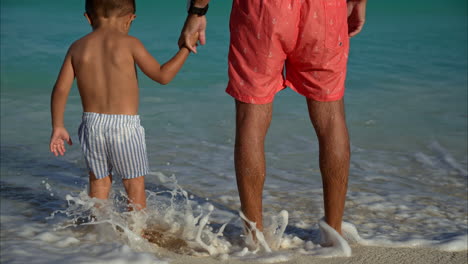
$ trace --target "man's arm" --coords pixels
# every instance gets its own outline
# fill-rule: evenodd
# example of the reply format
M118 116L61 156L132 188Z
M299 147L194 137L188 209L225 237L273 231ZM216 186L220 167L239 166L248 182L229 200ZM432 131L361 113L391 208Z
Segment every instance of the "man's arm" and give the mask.
M159 83L164 85L169 83L176 75L182 67L188 56L190 52L188 48L184 47L181 47L174 57L161 66L154 57L148 52L144 46L138 39L134 38L132 45L134 48L133 54L135 62L142 71L146 75L153 80ZM193 35L190 41L189 37L190 44L195 44L198 38L198 35Z
M206 45L206 26L207 22L205 16L200 16L192 14L188 14L178 42L180 47L185 46L191 51L195 53L197 52L196 45L190 43L190 37L195 33L199 33L199 41L201 45ZM210 0L194 0L194 6L198 8L203 8L209 4Z
M53 91L51 97L51 109L52 125L53 129L49 147L51 152L53 152L56 156L60 155L64 155L65 151L65 147L64 142L66 140L69 145L73 145L71 139L67 131L64 126L64 115L67 99L75 76L72 64L70 52L69 50L64 60L63 64L56 82L54 86Z
M210 0L195 0L194 2L194 6L199 8L203 8L207 5L209 4ZM192 0L188 0L189 2Z
M358 34L362 29L364 25L365 21L367 0L348 0L347 2L348 14L348 31L349 37L352 37Z

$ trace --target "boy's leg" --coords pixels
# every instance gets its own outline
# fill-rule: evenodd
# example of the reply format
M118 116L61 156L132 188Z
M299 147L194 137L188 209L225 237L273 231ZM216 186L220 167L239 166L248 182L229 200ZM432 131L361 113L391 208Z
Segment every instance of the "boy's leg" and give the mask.
M307 99L309 114L317 135L319 143L319 157L320 169L322 176L324 198L325 218L326 222L339 233L341 234L341 227L344 210L347 189L350 160L350 148L348 132L346 124L343 99L338 101L324 102L315 101L311 99Z
M138 210L145 209L146 207L146 196L145 189L144 176L140 176L140 177L129 179L123 179L123 184L127 193L129 201L128 202L133 206L129 206L129 211L132 211L134 207Z
M97 179L93 172L90 172L89 175L90 188L89 189L89 196L93 198L96 198L104 200L108 198L112 183L112 175L109 175L104 178L100 179Z

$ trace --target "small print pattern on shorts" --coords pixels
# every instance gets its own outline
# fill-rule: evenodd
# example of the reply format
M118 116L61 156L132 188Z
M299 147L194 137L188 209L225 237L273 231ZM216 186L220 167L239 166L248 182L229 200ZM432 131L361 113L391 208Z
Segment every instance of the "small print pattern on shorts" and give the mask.
M301 95L319 101L333 101L341 99L344 94L349 45L347 18L347 7L346 0L277 0L273 1L253 0L233 0L230 24L230 46L228 58L228 67L229 81L226 92L238 100L246 103L259 104L264 104L272 102L276 93L288 86Z
M113 115L85 112L78 132L82 150L89 171L94 173L97 179L101 179L111 174L120 176L125 179L130 179L146 175L149 171L144 129L140 124L140 119L138 115Z

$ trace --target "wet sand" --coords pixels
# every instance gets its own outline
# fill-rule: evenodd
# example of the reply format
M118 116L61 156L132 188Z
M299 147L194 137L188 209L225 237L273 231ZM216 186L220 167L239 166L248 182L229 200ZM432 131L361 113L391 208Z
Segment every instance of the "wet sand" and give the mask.
M352 256L347 258L343 257L337 258L324 258L313 256L297 255L291 256L288 261L270 262L266 262L261 260L251 261L243 261L231 259L225 260L220 260L209 257L173 256L174 258L168 263L175 264L184 264L188 263L195 264L217 264L221 263L226 264L264 263L279 263L284 264L288 263L305 264L340 264L344 263L351 264L392 264L396 263L401 264L436 264L440 263L447 264L464 264L468 263L468 251L448 252L427 248L399 248L377 247L353 245L352 248L353 252Z

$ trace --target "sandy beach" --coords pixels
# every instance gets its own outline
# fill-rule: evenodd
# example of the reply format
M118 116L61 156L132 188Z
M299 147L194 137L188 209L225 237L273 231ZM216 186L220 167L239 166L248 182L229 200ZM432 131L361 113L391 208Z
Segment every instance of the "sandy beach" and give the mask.
M292 256L289 261L281 262L273 262L285 264L287 263L302 264L336 264L340 263L355 264L362 264L366 263L373 264L391 264L395 263L402 264L430 264L434 263L449 264L463 264L468 263L468 251L450 252L446 252L438 250L426 248L398 248L376 247L353 245L352 247L353 253L352 257L344 258L322 258L314 256L296 255ZM169 263L176 264L184 264L188 263L195 264L213 264L217 263L230 264L263 263L273 263L271 262L253 261L227 260L222 261L208 257L202 257L178 256L173 258Z

